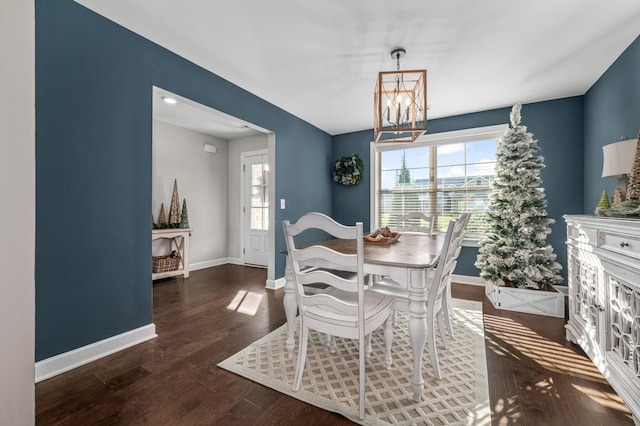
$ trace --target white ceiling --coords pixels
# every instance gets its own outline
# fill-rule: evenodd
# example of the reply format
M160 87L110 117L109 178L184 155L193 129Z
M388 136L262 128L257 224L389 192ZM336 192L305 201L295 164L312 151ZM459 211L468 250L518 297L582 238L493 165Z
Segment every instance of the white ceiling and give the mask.
M227 140L233 140L268 133L268 130L261 129L252 124L233 117L160 88L153 87L153 118L173 125L182 127ZM164 101L165 97L176 100L176 104L169 104Z
M433 0L269 0L222 1L210 0L75 0L95 11L320 128L333 135L372 128L373 90L378 71L395 70L395 63L388 54L394 47L405 47L407 55L401 62L401 69L427 69L429 118L437 118L509 106L517 102L526 103L584 94L640 33L640 0L547 0L527 1L501 0L480 1L476 0L439 1Z

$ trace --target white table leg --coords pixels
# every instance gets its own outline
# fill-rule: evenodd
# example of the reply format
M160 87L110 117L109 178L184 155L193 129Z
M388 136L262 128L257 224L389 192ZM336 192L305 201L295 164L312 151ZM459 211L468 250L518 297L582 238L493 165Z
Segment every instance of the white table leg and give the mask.
M287 329L286 348L288 353L288 357L292 359L295 345L294 330L295 320L297 312L297 304L295 288L289 263L287 258L285 266L285 283L284 292L285 292L283 301L287 324Z
M422 375L422 356L425 348L427 328L426 319L426 290L425 281L426 277L424 271L416 270L410 271L409 286L409 332L412 348L414 365L411 382L414 393L414 402L420 402L424 387L424 381Z

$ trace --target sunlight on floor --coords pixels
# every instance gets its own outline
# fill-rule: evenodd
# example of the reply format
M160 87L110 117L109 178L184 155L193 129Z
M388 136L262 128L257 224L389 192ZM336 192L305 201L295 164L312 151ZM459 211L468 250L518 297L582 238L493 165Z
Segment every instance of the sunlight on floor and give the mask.
M521 413L517 396L514 397L503 399L502 398L498 400L493 408L494 410L494 416L496 420L496 424L500 426L505 426L521 422Z
M607 383L596 367L590 360L559 344L544 338L530 329L509 319L488 315L484 315L485 328L492 333L488 338L490 346L495 353L504 356L509 355L517 359L526 357L534 360L544 367L552 371L584 378L602 383Z
M231 302L227 307L227 309L237 311L237 312L253 316L255 315L258 309L263 296L262 294L240 290L236 295Z
M602 376L595 365L586 357L559 343L552 341L541 336L529 328L510 319L484 314L484 321L487 345L487 349L502 357L509 357L516 360L528 361L532 360L551 373L557 373L571 376L580 380L584 385L573 384L573 386L595 402L608 409L620 411L632 418L629 410L616 393L599 390L589 385L589 382L599 385L608 383ZM546 376L530 383L518 390L516 395L506 395L495 402L493 409L495 418L498 425L510 425L523 419L520 407L520 398L528 394L544 398L561 399L552 376Z
M591 399L595 402L605 407L616 410L624 412L628 411L626 405L614 394L603 392L586 387L575 384L573 386L578 390L585 394ZM631 418L631 415L628 416Z

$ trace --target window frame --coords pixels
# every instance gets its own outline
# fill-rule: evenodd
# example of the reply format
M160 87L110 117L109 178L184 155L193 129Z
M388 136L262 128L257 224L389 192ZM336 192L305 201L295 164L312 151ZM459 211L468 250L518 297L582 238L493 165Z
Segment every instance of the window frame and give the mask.
M379 201L378 197L379 193L381 167L380 152L397 150L409 148L428 147L436 145L440 146L468 142L480 141L490 139L497 139L501 137L508 128L508 124L495 125L465 129L452 131L428 134L423 135L414 142L404 143L376 143L372 141L370 144L370 170L372 170L370 184L370 216L373 230L379 227L379 218L377 206ZM464 245L478 247L479 241L485 235L476 233L465 237Z

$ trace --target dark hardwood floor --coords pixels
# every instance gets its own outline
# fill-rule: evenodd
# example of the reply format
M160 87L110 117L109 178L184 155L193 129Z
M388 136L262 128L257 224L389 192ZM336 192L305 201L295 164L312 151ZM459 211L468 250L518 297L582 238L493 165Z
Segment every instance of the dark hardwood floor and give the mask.
M352 424L342 417L314 407L216 367L216 364L284 323L283 290L271 291L265 289L266 271L258 268L225 265L192 272L189 279L176 278L155 282L153 320L157 327L157 338L36 384L36 425L100 425L104 424L147 425L295 425ZM495 310L485 298L481 287L453 284L453 297L483 301L492 425L633 425L629 411L581 350L564 339L564 321L560 319ZM239 294L244 302L234 309L228 307Z

